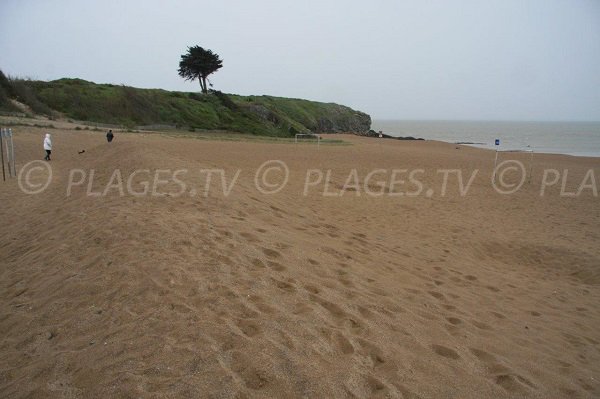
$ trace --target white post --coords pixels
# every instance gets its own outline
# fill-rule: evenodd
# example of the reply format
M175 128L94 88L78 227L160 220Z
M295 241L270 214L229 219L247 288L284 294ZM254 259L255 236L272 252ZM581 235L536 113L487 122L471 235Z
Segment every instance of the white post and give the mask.
M12 168L14 176L15 177L17 177L16 168L15 158L14 147L14 141L13 137L12 128L10 128L9 131L10 136L11 140L11 150Z
M498 151L496 148L496 153L495 157L493 173L493 182L495 183L496 170L496 166L498 157Z
M533 162L533 158L534 152L535 151L531 150L530 162L529 179L528 183L531 183L532 176Z
M496 152L494 164L493 175L493 182L495 183L496 170L496 166L498 157L498 146L500 145L500 141L499 139L495 139L495 144Z
M3 146L4 138L3 139L5 129L1 128L3 129L0 129L0 156L2 164L3 181L7 180L6 179L5 173L4 156Z
M10 132L8 128L4 130L4 134L6 139L5 143L6 145L6 156L7 160L8 172L9 177L13 177L12 167L11 156L10 152L9 133Z

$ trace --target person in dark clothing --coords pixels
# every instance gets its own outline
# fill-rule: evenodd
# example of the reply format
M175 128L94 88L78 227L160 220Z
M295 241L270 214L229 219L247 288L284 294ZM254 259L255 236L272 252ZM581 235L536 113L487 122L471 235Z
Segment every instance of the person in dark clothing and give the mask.
M109 130L107 134L106 135L107 140L109 143L112 142L112 141L114 137L114 133L113 135L112 130Z

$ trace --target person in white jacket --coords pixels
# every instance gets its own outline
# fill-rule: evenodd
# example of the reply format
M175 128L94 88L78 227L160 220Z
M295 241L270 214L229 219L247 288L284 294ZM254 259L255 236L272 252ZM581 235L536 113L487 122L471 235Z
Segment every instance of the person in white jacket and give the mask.
M48 132L45 136L43 143L44 150L46 151L46 155L44 159L47 161L48 161L52 160L50 158L52 147L52 143L51 136Z

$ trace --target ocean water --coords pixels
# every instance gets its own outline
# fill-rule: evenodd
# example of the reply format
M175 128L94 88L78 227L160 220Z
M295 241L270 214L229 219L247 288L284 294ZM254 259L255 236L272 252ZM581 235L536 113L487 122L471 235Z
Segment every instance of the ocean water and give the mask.
M520 122L498 121L415 121L393 120L373 120L372 129L394 136L411 136L452 143L463 142L477 143L471 145L482 148L495 149L495 138L500 140L499 150L532 150L539 153L554 153L571 155L600 157L600 122Z

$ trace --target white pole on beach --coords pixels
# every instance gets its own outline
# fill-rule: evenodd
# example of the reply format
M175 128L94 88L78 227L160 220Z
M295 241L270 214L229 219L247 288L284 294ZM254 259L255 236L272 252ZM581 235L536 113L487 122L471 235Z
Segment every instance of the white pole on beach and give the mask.
M2 164L2 168L3 180L4 182L6 179L5 171L4 158L3 146L4 136L4 130L6 129L0 129L0 156Z
M11 128L9 128L10 141L11 145L11 154L12 166L13 176L16 177L17 177L15 162L14 144L13 133Z
M529 178L528 182L530 185L532 177L533 161L534 150L530 150L531 153L530 157L530 161Z
M13 157L13 170L15 173L15 177L17 177L17 165L15 159L15 144L13 141L12 129L10 129L10 145L12 149Z
M496 151L494 164L493 175L493 181L495 184L496 168L498 157L498 147L500 144L500 140L498 139L495 140Z
M9 139L10 137L10 131L7 127L4 132L4 133L6 140L6 158L8 169L8 173L9 177L13 177L12 167L11 156Z

